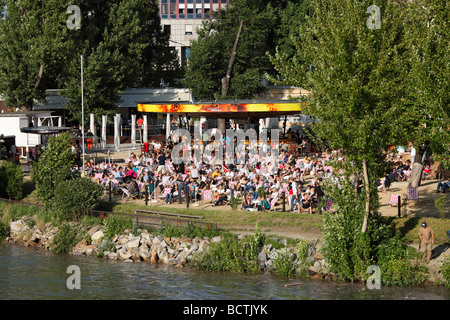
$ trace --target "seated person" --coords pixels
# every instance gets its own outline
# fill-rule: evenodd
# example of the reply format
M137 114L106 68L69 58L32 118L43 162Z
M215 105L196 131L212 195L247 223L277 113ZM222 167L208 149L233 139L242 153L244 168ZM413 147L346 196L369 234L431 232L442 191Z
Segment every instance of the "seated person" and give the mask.
M393 169L393 170L388 176L389 180L392 181L398 181L399 177L399 175L397 171L395 170L397 169Z
M221 184L219 184L217 188L217 193L218 195L217 200L213 206L216 206L221 205L225 202L227 201L228 197L226 192Z
M123 168L124 167L120 166L118 171L115 173L114 178L119 181L119 182L123 184L124 182L124 177Z
M253 206L253 204L251 202L250 197L248 193L247 192L244 196L242 204L242 209L245 210L249 208L252 208Z
M431 169L429 165L428 164L424 170L423 169L422 180L425 180L429 178L431 173Z
M136 198L140 199L140 194L138 185L136 181L133 181L128 188L128 190L132 196L136 197Z
M313 214L312 205L312 201L311 196L307 193L305 193L302 199L302 208L304 209L308 209L309 213L309 214ZM300 207L299 210L300 212Z
M171 204L172 202L173 197L178 194L175 194L176 190L177 192L177 185L175 184L173 184L173 188L172 186L171 191L166 194L165 200L166 204Z
M438 182L437 189L436 193L440 193L440 189L442 189L442 192L445 193L446 193L446 192L450 187L450 175L447 180L448 181L442 182Z

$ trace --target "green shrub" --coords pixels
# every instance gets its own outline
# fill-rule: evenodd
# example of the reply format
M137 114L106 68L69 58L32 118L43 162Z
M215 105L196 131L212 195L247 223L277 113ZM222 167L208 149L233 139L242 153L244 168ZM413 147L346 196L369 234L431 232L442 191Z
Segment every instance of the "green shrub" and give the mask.
M295 266L293 256L286 248L279 250L277 256L274 262L275 269L275 273L279 276L285 277L287 278L292 277L295 273Z
M57 185L70 179L75 175L72 173L71 168L75 163L75 157L71 150L72 142L72 136L68 133L63 133L50 139L42 154L38 162L34 162L32 167L31 174L32 179L35 183L37 194L44 202L45 204L49 204L55 193Z
M306 240L300 240L296 248L299 264L298 276L303 277L307 277L308 273L309 267L313 261L313 257L310 257L310 248L313 246Z
M386 223L377 210L377 205L372 203L378 200L376 188L372 185L375 190L371 190L371 211L366 232L361 232L364 213L365 199L365 193L355 194L355 190L348 179L340 179L341 188L334 186L326 186L326 190L332 198L337 210L334 214L326 213L324 219L323 233L324 237L324 244L322 251L325 260L330 267L330 271L334 272L338 280L351 281L357 281L364 280L367 276L366 271L369 265L377 265L384 262L389 261L393 258L398 259L406 256L406 248L401 241L399 235L395 235L391 226Z
M187 226L177 226L166 223L163 222L161 230L163 235L166 237L182 237L184 236L191 239L197 237L202 238L206 237L211 238L217 236L218 232L215 227L211 224L207 224L205 227L201 227L201 226L193 222L189 222Z
M380 269L381 275L381 279L382 285L387 286L414 286L422 283L426 281L426 277L425 274L427 270L426 267L411 264L410 260L406 258L393 258L381 265Z
M443 260L442 265L440 268L440 271L445 281L445 283L444 283L446 288L450 288L450 256L448 256Z
M21 166L15 164L11 162L4 162L0 167L0 197L4 198L8 198L10 197L15 200L21 199L23 194L23 179L24 179L22 170Z
M88 178L81 178L79 179L73 179L66 181L60 182L55 189L54 196L50 202L52 208L60 221L66 221L64 220L79 218L97 206L103 193L102 187L97 184Z
M98 249L97 257L103 257L105 252L115 252L115 243L112 242L111 239L103 239L103 240L99 246L97 247Z
M5 203L2 210L1 211L1 220L5 223L6 223L11 220L14 221L18 220L25 215L26 215L30 212L30 208L29 207L14 203Z
M127 218L121 217L115 215L111 215L109 216L103 220L103 227L102 229L104 233L106 239L110 239L116 235L123 233L125 229L132 229L133 227L132 217Z
M435 200L435 205L437 209L438 209L440 213L440 217L441 219L445 219L445 213L444 208L447 201L447 196L445 195L441 197L440 197Z
M258 250L258 237L252 237L249 242L244 239L240 239L235 235L226 233L221 235L221 241L211 243L207 251L195 256L192 261L194 267L199 270L220 271L225 271L245 273L251 273L253 274L258 272L258 264L257 260Z
M70 252L73 247L81 240L82 236L80 236L79 231L77 226L70 224L67 223L60 225L58 233L54 236L52 244L53 246L52 251L58 254Z
M8 223L4 223L4 222L0 220L0 242L2 242L8 237L10 233L10 229Z

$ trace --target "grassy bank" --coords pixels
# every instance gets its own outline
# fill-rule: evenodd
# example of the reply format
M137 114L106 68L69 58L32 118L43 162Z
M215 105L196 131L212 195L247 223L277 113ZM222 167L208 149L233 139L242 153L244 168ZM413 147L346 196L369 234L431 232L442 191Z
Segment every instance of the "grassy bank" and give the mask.
M305 213L279 212L265 212L234 210L220 210L196 209L195 207L187 208L179 208L155 206L148 206L135 204L112 202L101 202L100 206L101 210L125 213L134 214L135 210L151 210L151 211L172 213L205 217L205 221L217 223L220 228L230 231L246 231L253 232L256 224L258 224L263 232L269 232L276 233L278 230L288 237L297 235L308 234L319 235L321 232L323 215L310 215Z
M287 237L294 237L304 235L313 235L317 237L321 237L323 221L323 216L315 214L311 215L304 213L280 212L258 212L235 210L214 210L189 208L177 208L157 206L148 206L128 203L108 202L101 202L101 210L134 214L135 210L147 210L188 215L203 216L207 222L217 223L219 227L229 231L244 231L253 232L256 224L260 226L262 232L278 233ZM435 231L435 243L439 244L447 242L446 230L450 230L450 219L409 217L385 217L386 221L394 226L401 234L407 242L414 243L418 243L419 239L418 235L422 221L426 221L429 226Z

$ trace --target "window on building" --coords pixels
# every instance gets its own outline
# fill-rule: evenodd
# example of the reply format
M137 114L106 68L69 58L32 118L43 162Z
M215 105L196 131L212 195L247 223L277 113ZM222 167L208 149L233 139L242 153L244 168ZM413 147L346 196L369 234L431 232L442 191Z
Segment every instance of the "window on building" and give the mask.
M170 14L172 15L176 14L177 5L175 4L170 4Z
M171 33L171 25L163 25L163 28L164 32L170 35Z
M168 4L161 4L161 14L168 14Z
M188 35L192 35L193 33L193 25L186 24L185 27L185 34Z

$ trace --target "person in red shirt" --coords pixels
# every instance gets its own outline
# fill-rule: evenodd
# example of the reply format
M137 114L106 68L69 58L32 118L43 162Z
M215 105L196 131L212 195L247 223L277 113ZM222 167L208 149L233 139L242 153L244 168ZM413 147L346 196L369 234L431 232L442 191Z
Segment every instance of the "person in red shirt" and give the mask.
M143 126L143 120L144 119L140 118L136 121L138 126L141 127Z
M149 143L147 140L143 145L142 152L145 153L143 154L147 156L149 152Z

